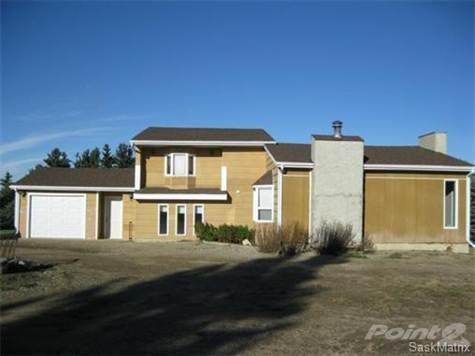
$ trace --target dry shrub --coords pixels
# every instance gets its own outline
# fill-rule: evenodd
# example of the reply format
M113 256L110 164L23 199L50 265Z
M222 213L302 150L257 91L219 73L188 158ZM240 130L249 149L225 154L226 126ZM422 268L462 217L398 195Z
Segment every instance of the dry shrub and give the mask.
M365 253L370 253L375 251L375 247L373 242L371 238L367 235L364 235L362 239L361 244L358 246L357 250Z
M351 223L345 225L339 222L331 222L333 223L324 222L316 231L315 239L312 242L312 244L320 254L327 255L340 255L346 253L351 246L355 235L353 231Z
M308 230L304 228L299 224L295 223L296 224L291 224L280 226L276 224L267 224L258 226L255 233L255 242L260 252L269 253L278 253L282 255L293 255L304 251L308 244L309 238Z

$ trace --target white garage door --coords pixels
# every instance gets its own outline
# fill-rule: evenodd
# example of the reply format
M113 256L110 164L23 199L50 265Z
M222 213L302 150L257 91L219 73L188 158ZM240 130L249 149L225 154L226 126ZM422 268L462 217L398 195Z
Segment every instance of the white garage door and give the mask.
M48 238L85 238L85 220L86 216L85 205L85 195L52 194L50 195L30 195L30 237L35 238L41 237Z

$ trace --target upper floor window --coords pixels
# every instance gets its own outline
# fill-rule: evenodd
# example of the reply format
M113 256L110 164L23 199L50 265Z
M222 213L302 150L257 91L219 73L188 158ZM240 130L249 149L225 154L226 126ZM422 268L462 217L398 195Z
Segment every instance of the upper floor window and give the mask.
M264 185L260 186L254 186L253 209L254 221L259 222L273 222L273 190L272 186Z
M166 176L191 176L195 175L195 168L196 160L195 156L187 153L173 153L166 155L165 170Z

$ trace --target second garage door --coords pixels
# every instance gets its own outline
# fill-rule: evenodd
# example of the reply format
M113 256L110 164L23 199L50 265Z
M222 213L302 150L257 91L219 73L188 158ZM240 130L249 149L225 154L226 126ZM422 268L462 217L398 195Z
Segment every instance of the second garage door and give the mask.
M85 228L86 212L85 195L61 194L30 194L30 231L29 236L33 238L85 238Z

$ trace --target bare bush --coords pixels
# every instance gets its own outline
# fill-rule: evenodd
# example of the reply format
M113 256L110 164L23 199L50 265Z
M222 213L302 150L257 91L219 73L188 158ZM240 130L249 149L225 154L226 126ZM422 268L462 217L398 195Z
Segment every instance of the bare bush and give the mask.
M361 243L358 247L357 250L365 253L370 253L375 251L374 243L373 242L369 236L365 235L364 235L362 239Z
M324 222L317 230L311 245L321 254L328 255L340 255L346 253L351 246L355 235L351 224L347 224L345 225L339 222L331 222L333 223Z
M299 224L295 223L296 224L291 224L280 226L276 224L267 224L258 226L255 233L255 242L260 252L271 253L278 253L282 255L293 255L304 251L308 244L309 238L308 230L304 228Z

